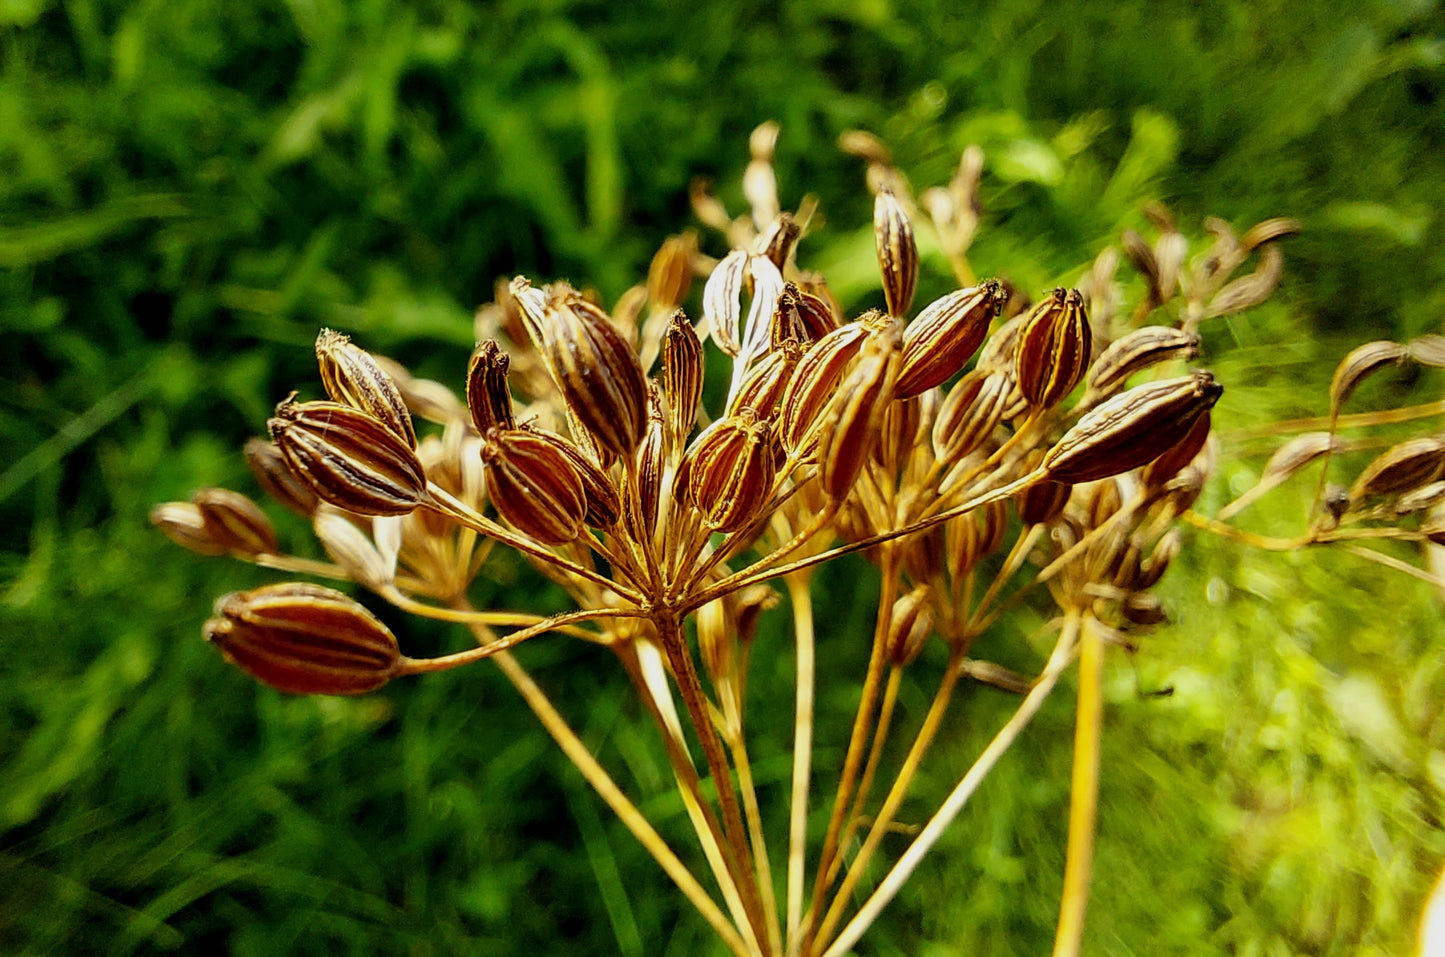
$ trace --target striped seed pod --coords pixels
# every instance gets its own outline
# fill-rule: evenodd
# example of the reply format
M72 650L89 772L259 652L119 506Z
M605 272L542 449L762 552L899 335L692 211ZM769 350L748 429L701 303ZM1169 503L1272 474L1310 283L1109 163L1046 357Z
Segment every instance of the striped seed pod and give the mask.
M1095 394L1110 395L1124 386L1128 378L1136 373L1160 363L1175 360L1191 360L1198 357L1199 349L1199 338L1195 333L1164 326L1148 326L1130 332L1109 345L1101 354L1088 373L1087 382L1088 389Z
M893 401L895 385L902 359L899 323L871 336L864 346L854 367L840 384L817 445L819 487L834 500L841 501L848 495L869 458L878 439L885 413Z
M786 340L805 344L817 337L811 335L801 311L802 293L794 282L785 282L778 299L770 325L769 340L771 349L778 349Z
M206 639L216 645L226 659L261 682L282 691L301 694L356 695L380 688L395 674L402 660L395 638L389 630L365 608L338 591L312 584L286 583L223 596L216 604L216 615L203 626Z
M1394 505L1395 514L1402 515L1429 510L1445 502L1445 481L1435 481L1400 495Z
M790 283L785 285L785 289L791 287L797 290L797 304L799 320L804 330L804 340L810 342L817 341L840 325L838 315L825 299L815 293L804 290Z
M274 417L268 420L268 428L289 469L322 499L346 510L369 515L406 514L428 499L425 473L416 452L391 427L370 415L346 405L325 401L297 403L290 397L278 406Z
M1183 437L1174 445L1143 468L1141 480L1145 487L1156 492L1163 492L1169 482L1196 458L1208 441L1211 427L1211 413L1206 410Z
M693 279L693 262L698 252L698 237L695 231L688 230L679 235L668 237L651 260L646 287L648 300L653 310L663 312L674 310L684 302L690 290Z
M916 395L940 384L959 371L980 348L987 337L989 325L1002 309L1006 299L1002 285L995 280L987 280L979 285L951 292L930 304L905 328L903 342L903 365L898 384L898 394L902 397Z
M696 421L703 391L705 366L702 344L696 332L683 313L679 311L673 314L663 340L662 351L663 368L662 389L668 411L672 442L675 447L682 448Z
M1053 522L1059 518L1068 502L1073 488L1070 484L1046 480L1027 487L1017 498L1017 506L1020 517L1025 525L1047 524Z
M1429 437L1412 439L1396 444L1375 458L1358 477L1348 491L1352 508L1370 498L1391 496L1422 487L1439 479L1445 470L1445 442L1438 438Z
M588 511L583 485L572 457L561 449L566 440L553 434L525 429L493 430L482 446L481 453L490 498L502 518L523 533L545 544L559 545L569 543L580 534Z
M537 432L552 442L553 446L567 459L575 471L582 487L585 510L585 523L594 528L607 529L615 525L621 515L622 507L620 494L609 475L575 445L562 436L544 432Z
M166 502L153 507L149 514L150 521L174 543L195 553L210 556L219 556L227 553L227 548L215 540L203 519L199 508L192 502Z
M650 417L648 432L638 450L636 475L638 500L645 534L650 537L655 532L661 506L661 493L669 442L661 419L655 415Z
M280 504L298 514L310 518L320 501L309 486L297 477L287 464L275 442L259 438L252 438L245 443L243 453L248 465L257 481L264 491Z
M800 359L780 403L781 428L779 437L788 453L795 453L812 443L823 412L832 398L847 369L869 336L867 322L861 320L839 327L811 345Z
M770 260L779 271L783 270L794 249L801 234L801 229L790 214L783 212L759 235L755 247L759 254Z
M960 580L971 572L981 560L999 547L1006 528L1006 505L1002 502L993 502L944 523L944 560L950 576L955 580Z
M739 330L741 318L741 295L748 272L749 256L746 250L736 249L717 263L704 285L703 296L703 321L708 324L713 341L728 356L737 357L741 349Z
M469 362L466 383L466 399L471 418L478 431L484 435L493 429L511 429L516 427L508 381L509 357L494 340L488 339L478 345Z
M885 299L889 315L895 317L905 316L911 306L919 271L918 253L912 226L906 212L889 188L879 189L875 199L874 220L875 246L882 276Z
M315 350L323 384L331 400L367 413L388 427L412 448L416 448L417 441L410 413L396 384L370 354L353 345L348 337L323 328L316 341Z
M728 413L735 414L743 408L751 409L761 418L773 418L788 386L794 377L795 370L803 354L804 350L797 340L789 339L773 350L767 353L749 368L733 397Z
M1016 376L1020 390L1032 405L1038 408L1050 408L1068 395L1083 377L1091 358L1092 334L1081 294L1075 289L1056 288L1027 314L1020 329L1016 355Z
M1199 370L1189 376L1145 384L1119 394L1089 411L1046 453L1041 466L1052 480L1078 484L1116 475L1148 463L1181 441L1218 399L1224 390L1207 371Z
M395 567L384 558L372 538L357 525L346 513L327 507L321 507L312 520L313 531L328 555L349 577L371 590L380 590L393 582ZM429 510L421 514L434 515Z
M919 586L894 601L890 614L886 639L886 650L890 663L895 667L904 667L913 662L921 651L934 623L930 590L925 586Z
M951 462L967 457L984 444L1002 420L1014 387L1011 376L1001 373L983 374L976 370L962 378L950 389L939 410L931 433L935 454L940 460Z
M705 524L714 531L731 532L744 528L759 516L769 499L778 468L773 437L767 421L759 420L747 409L737 415L721 419L702 433L687 454L687 498L701 514Z
M1407 354L1407 348L1391 341L1381 340L1362 344L1350 352L1338 365L1332 378L1330 389L1331 407L1336 412L1365 378L1384 367L1401 364Z
M243 556L273 555L280 553L280 545L275 531L269 519L251 499L241 493L221 488L204 488L195 493L192 498L210 537L228 551Z

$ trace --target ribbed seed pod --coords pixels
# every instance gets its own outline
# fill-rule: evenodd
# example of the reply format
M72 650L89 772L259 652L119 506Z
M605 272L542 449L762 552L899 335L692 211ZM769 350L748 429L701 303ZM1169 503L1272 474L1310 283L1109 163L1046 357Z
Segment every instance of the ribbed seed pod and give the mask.
M1396 514L1402 515L1429 510L1445 502L1445 481L1435 481L1400 495L1393 506Z
M1376 457L1358 477L1349 490L1350 504L1355 506L1367 499L1395 495L1427 485L1440 478L1445 469L1445 442L1437 438L1417 438L1398 443Z
M810 346L797 364L780 405L781 422L780 437L785 449L792 453L813 441L815 429L850 364L869 335L866 324L861 320L838 328Z
M619 519L622 508L620 494L609 476L574 444L563 436L545 432L536 432L555 446L568 460L575 470L583 492L586 525L600 529L611 528Z
M1406 347L1391 341L1382 340L1362 344L1346 355L1335 370L1330 387L1331 406L1336 412L1365 378L1383 368L1401 363L1408 354Z
M682 312L678 311L673 315L663 340L662 351L663 368L662 389L666 402L673 442L678 449L682 447L696 422L703 391L705 366L702 344L694 329Z
M944 523L944 560L950 576L956 580L963 578L975 568L978 562L998 548L1006 528L1007 519L1005 502L993 502Z
M799 319L804 329L806 341L811 342L817 341L838 327L840 323L836 314L825 300L816 294L801 289L790 283L784 287L798 289L797 300Z
M217 556L227 554L227 548L214 540L201 515L199 508L192 502L166 502L153 507L149 514L150 521L175 544L200 555Z
M349 511L370 515L406 514L427 499L426 478L417 453L392 428L365 412L335 402L296 402L290 398L277 407L275 416L268 421L268 428L288 467L320 498Z
M371 537L359 527L346 513L323 506L312 519L312 530L330 558L354 580L369 589L378 590L390 584L394 577L394 567L386 561Z
M1020 517L1025 525L1045 524L1055 521L1062 513L1069 500L1073 486L1067 483L1045 480L1027 488L1017 497L1017 506Z
M919 266L918 252L911 223L905 211L890 189L879 189L875 199L874 222L875 244L883 282L883 289L889 315L896 317L905 317L911 305L917 281Z
M768 422L757 419L749 410L722 419L701 434L687 454L687 498L701 514L706 525L715 531L730 532L743 528L756 519L769 500L778 465Z
M729 356L737 357L741 348L739 330L741 315L741 295L748 269L749 256L746 250L737 249L731 252L717 263L703 287L703 317L710 329L710 333L716 345Z
M1014 378L1016 367L1015 359L1018 337L1024 318L1022 313L1006 321L988 337L979 352L975 370L982 373L1006 372L1010 378ZM1011 300L1005 303L1011 308L1016 300Z
M587 505L581 479L571 457L560 448L566 440L561 437L524 429L493 431L482 446L481 455L485 470L489 496L500 516L520 531L545 544L560 545L572 541L581 532L587 513Z
M1181 538L1177 529L1170 529L1156 543L1149 556L1141 562L1139 578L1133 583L1136 589L1142 591L1153 587L1162 577L1171 562L1181 549Z
M873 450L873 457L888 474L899 474L907 464L917 444L923 413L921 396L907 399L897 399L887 405L880 423L879 438Z
M1020 329L1016 355L1016 377L1020 390L1032 405L1039 408L1050 408L1068 395L1083 377L1091 358L1092 334L1081 294L1075 289L1056 288L1027 314Z
M298 514L309 518L319 504L318 498L308 485L298 478L286 463L277 445L272 441L253 437L245 443L243 453L248 465L257 481L264 491L280 504Z
M801 292L795 283L785 282L778 299L770 325L769 342L770 348L775 350L781 347L784 342L790 341L805 344L816 338L810 334L801 312Z
M651 261L647 283L647 298L653 310L664 312L675 309L685 301L693 280L693 262L698 252L698 238L696 232L688 230L681 234L670 237L663 243Z
M753 410L760 418L773 419L787 387L793 379L796 368L804 352L803 347L795 340L787 340L776 349L769 352L751 366L734 395L728 412L733 415L745 408Z
M648 432L638 450L636 479L638 484L637 494L646 535L650 537L655 531L659 515L662 482L665 470L668 444L662 421L655 416L650 419Z
M1109 395L1123 387L1130 376L1162 362L1197 358L1199 350L1199 337L1191 332L1164 326L1149 326L1132 331L1111 344L1103 351L1090 369L1087 378L1087 386L1094 394Z
M494 428L511 429L516 427L508 381L509 356L504 353L496 341L489 339L479 344L469 360L466 384L466 399L472 420L478 431L484 435Z
M935 419L932 434L935 454L940 460L951 462L966 457L979 448L992 434L1001 421L1014 387L1010 376L999 373L985 374L975 371L966 375L948 391Z
M778 270L783 270L796 245L802 230L790 214L782 212L758 238L755 247L758 253L771 261Z
M1178 443L1219 398L1223 390L1207 371L1199 370L1189 376L1141 385L1111 398L1085 414L1044 457L1042 466L1053 480L1077 484L1119 474L1148 463Z
M323 328L316 341L315 349L323 385L332 400L367 413L388 427L412 448L416 448L417 441L410 413L396 384L370 354L353 345L348 337Z
M251 499L241 493L221 488L204 488L195 493L192 498L211 539L229 551L244 556L273 555L280 553L280 545L275 531L269 519Z
M871 455L880 432L885 413L894 398L894 391L902 359L899 323L894 323L891 328L871 336L863 348L854 367L839 386L835 401L830 405L826 424L819 436L817 453L819 486L824 492L838 502L846 498Z
M895 600L891 609L886 640L886 650L890 663L895 667L905 667L916 659L932 629L934 620L930 591L926 586L919 586Z
M1208 441L1211 427L1211 414L1205 410L1185 435L1174 445L1143 468L1141 480L1145 487L1158 492L1164 491L1167 483L1194 460Z
M261 682L282 691L301 694L355 695L381 688L395 673L402 659L396 641L390 631L366 609L340 592L312 584L286 583L223 596L216 604L216 615L203 626L206 639L217 646L225 658Z
M931 303L905 328L903 340L903 366L898 385L898 394L902 397L913 396L936 386L960 371L985 341L990 323L997 317L1006 300L1002 285L995 280L986 280L982 284L950 293Z

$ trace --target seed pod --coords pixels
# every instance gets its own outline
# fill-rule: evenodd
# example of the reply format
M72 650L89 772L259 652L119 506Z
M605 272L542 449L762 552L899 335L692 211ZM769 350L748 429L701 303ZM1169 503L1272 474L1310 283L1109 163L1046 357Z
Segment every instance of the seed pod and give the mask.
M199 509L193 502L168 502L154 506L149 513L150 522L176 544L198 554L210 556L219 556L227 553L227 548L213 539Z
M198 491L192 497L210 538L230 552L249 557L278 554L281 549L275 531L269 519L251 499L241 493L221 488L206 488Z
M393 431L414 450L417 443L410 413L396 384L370 354L353 345L348 337L323 328L316 341L315 350L324 387L333 401L368 413Z
M995 280L987 280L979 285L949 293L927 306L904 330L903 365L898 387L900 397L916 395L940 384L961 370L984 342L990 324L1006 302L1002 285Z
M267 494L280 504L303 517L310 517L318 505L318 498L308 485L299 479L286 463L277 445L272 441L253 437L246 442L243 451L246 461L258 483Z
M1395 514L1402 515L1424 511L1435 507L1445 501L1445 481L1436 481L1402 494L1395 502L1394 508Z
M1396 365L1403 361L1407 353L1406 348L1393 341L1379 340L1360 345L1347 354L1335 370L1330 387L1331 409L1336 413L1357 387L1366 377L1387 366Z
M703 390L705 366L701 341L681 310L673 315L664 337L662 349L663 369L662 388L668 410L673 442L679 449L684 444L696 421Z
M945 563L951 577L957 581L970 573L982 559L999 547L1006 528L1006 507L1004 502L993 502L944 523L944 553Z
M966 457L982 446L992 434L1002 419L1013 385L1011 378L999 373L985 374L975 371L966 375L949 390L935 419L932 434L935 455L942 461L953 462Z
M748 269L748 252L739 249L731 252L717 263L705 284L703 294L704 322L708 323L714 343L729 356L736 357L740 351L739 327L741 318L741 294Z
M1148 326L1130 332L1108 346L1100 355L1089 371L1087 379L1089 391L1108 396L1123 387L1129 377L1159 363L1176 360L1192 360L1199 355L1199 338L1196 334L1164 326Z
M1025 525L1047 524L1056 520L1062 513L1069 500L1073 487L1069 484L1046 480L1028 487L1017 497L1017 506L1020 517Z
M1068 395L1082 378L1091 358L1092 334L1082 297L1078 290L1056 289L1027 314L1020 329L1016 355L1016 377L1020 390L1032 405L1040 409L1052 407Z
M891 608L886 640L886 650L890 663L895 667L905 667L916 659L932 629L934 617L931 605L931 595L927 586L919 586L895 600Z
M769 352L749 368L733 397L727 414L735 414L745 408L753 410L759 418L773 418L786 389L793 379L795 370L803 354L803 347L795 340L787 340L778 349Z
M1408 355L1413 361L1436 368L1445 367L1445 336L1437 335L1426 335L1410 340L1407 344Z
M1445 442L1437 438L1416 438L1396 444L1374 459L1359 476L1348 491L1352 508L1369 498L1395 495L1425 486L1439 479L1445 470Z
M382 687L396 672L402 659L393 634L365 608L338 591L311 584L285 583L224 596L216 603L216 615L203 626L206 639L218 647L225 658L259 681L281 691L302 694L355 695Z
M837 397L831 405L827 423L820 436L817 452L820 488L834 500L841 501L847 496L869 458L880 431L884 414L894 398L894 390L902 358L899 324L895 323L891 328L873 336L865 344L856 364L838 388Z
M1149 556L1140 563L1140 573L1133 586L1138 590L1143 591L1154 587L1162 577L1169 565L1181 550L1181 539L1177 529L1170 529L1156 543Z
M493 429L511 429L516 427L508 381L509 356L503 352L495 340L488 339L478 345L469 362L466 383L466 398L472 421L480 433L485 435Z
M801 233L801 229L790 214L784 212L779 214L757 239L755 247L759 255L766 257L779 271L783 270L796 245Z
M1147 310L1151 310L1163 302L1159 267L1152 249L1137 231L1131 229L1124 231L1121 237L1121 243L1126 256L1145 280L1147 285Z
M1211 426L1211 414L1207 411L1198 417L1195 423L1181 440L1145 467L1140 478L1144 486L1156 492L1162 492L1168 483L1198 455L1208 440Z
M1119 604L1120 613L1129 623L1143 627L1154 626L1167 620L1167 616L1159 599L1149 593L1130 593Z
M889 474L899 474L908 463L916 447L922 418L922 396L909 399L898 399L888 404L884 411L880 426L878 440L873 450L873 459Z
M353 580L374 591L381 590L393 582L396 566L384 558L374 541L344 513L323 506L315 515L312 522L313 531L332 561L343 569Z
M779 436L786 450L793 454L812 442L821 416L834 394L848 367L868 337L867 326L861 320L841 327L828 334L808 348L797 364L780 404L781 427Z
M758 125L750 135L749 142L751 159L743 177L743 191L752 209L755 226L760 229L775 219L779 213L776 176L772 164L775 147L780 128L776 122L770 120Z
M1268 242L1299 233L1303 227L1300 221L1292 218L1276 217L1262 221L1249 229L1240 239L1240 245L1245 250L1251 250Z
M750 411L744 410L738 415L722 419L701 434L687 454L687 498L701 514L706 525L715 531L730 532L740 530L756 519L769 501L778 466L768 422L757 419Z
M1199 370L1189 376L1145 384L1115 396L1086 413L1045 456L1042 465L1052 479L1076 484L1120 474L1150 462L1182 440L1201 416L1215 404L1223 390L1207 371Z
M907 214L889 188L880 189L875 199L874 222L875 245L883 281L883 287L889 315L895 317L905 316L911 305L917 281L919 266L918 253L912 226Z
M587 525L600 529L611 528L619 519L622 508L620 494L608 474L596 464L574 444L562 436L540 431L536 432L551 442L554 446L571 464L581 484L585 509L585 521Z
M566 440L551 434L523 429L492 431L481 451L490 498L502 518L523 533L545 544L560 545L572 541L581 531L588 511L581 479L571 457L560 448Z
M811 336L801 313L801 292L794 282L785 282L777 302L770 326L769 346L773 351L781 348L783 343L789 341L805 344L818 337Z
M982 373L1006 372L1011 378L1015 375L1016 364L1015 359L1018 336L1025 316L1020 314L1003 323L992 335L988 336L979 352L975 370ZM1010 297L1009 291L1001 284L1006 308L1010 308L1026 297L1016 296Z
M1260 304L1272 294L1283 272L1283 254L1277 246L1269 245L1264 247L1257 267L1254 272L1226 284L1210 301L1205 311L1205 318L1209 318L1236 313Z
M799 289L794 284L788 283L785 288L798 289L796 296L799 318L804 330L804 340L808 342L817 341L839 326L838 316L823 298L811 292Z
M648 432L637 452L637 492L642 520L646 536L650 537L654 534L659 516L662 482L666 466L667 442L662 421L654 416L650 419Z
M289 398L277 407L275 416L268 421L268 429L291 471L309 486L318 497L347 510L363 514L405 514L427 500L426 478L417 454L393 429L365 412L333 402L297 402Z
M698 252L698 237L695 231L688 230L681 234L670 237L664 242L652 259L649 269L647 284L647 298L653 310L665 313L675 309L685 301L693 280L693 262Z

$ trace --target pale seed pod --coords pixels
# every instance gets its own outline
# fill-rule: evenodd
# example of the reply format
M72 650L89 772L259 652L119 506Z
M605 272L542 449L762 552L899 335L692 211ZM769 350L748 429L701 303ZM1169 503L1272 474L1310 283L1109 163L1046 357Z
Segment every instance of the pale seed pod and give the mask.
M268 421L268 428L287 465L319 498L358 514L405 514L428 499L425 473L415 451L390 427L365 412L335 402L296 402L289 398L277 407L275 416Z
M663 368L662 390L668 412L673 445L682 447L696 422L703 391L705 366L702 344L696 332L680 310L673 315L663 340L662 351Z
M1381 340L1363 344L1355 348L1339 363L1334 373L1330 388L1331 409L1336 413L1361 382L1368 376L1385 367L1399 364L1407 355L1406 348L1395 342Z
M511 395L508 383L509 356L503 352L495 340L488 339L477 346L469 361L466 384L466 398L472 421L479 432L485 435L493 429L511 429L516 427Z
M301 694L356 695L380 688L396 673L402 659L394 635L366 609L340 592L312 584L288 583L227 595L217 601L216 615L203 626L206 639L217 646L225 658L262 683L282 691Z
M166 502L153 507L149 514L150 521L174 543L195 553L210 556L225 555L229 549L213 539L197 505L192 502Z
M1413 361L1436 368L1445 367L1445 336L1437 335L1426 335L1410 340L1407 344L1408 355Z
M1350 487L1349 497L1352 508L1368 498L1391 496L1416 489L1436 481L1445 471L1445 442L1437 438L1416 438L1399 443L1386 450L1370 463Z
M1260 484L1270 483L1276 484L1289 478L1326 452L1339 449L1343 446L1340 439L1328 432L1312 432L1299 435L1282 445L1268 460L1261 473Z
M750 135L749 142L751 159L743 178L744 195L752 208L755 225L760 229L777 217L779 212L776 176L772 166L774 152L780 128L776 121L768 120L756 127Z
M393 380L370 354L353 345L348 337L323 328L316 341L315 350L323 384L331 400L367 413L388 427L412 448L416 448L417 441L410 413L400 392Z
M838 145L841 152L861 158L871 164L885 166L893 166L893 159L885 143L875 135L865 130L854 129L845 131L839 136Z
M1223 390L1207 371L1199 370L1189 376L1145 384L1119 394L1090 410L1047 452L1041 465L1051 479L1078 484L1120 474L1152 461L1184 438L1202 415L1215 405Z
M1101 527L1117 514L1124 504L1124 497L1117 481L1099 481L1090 485L1084 490L1083 517L1086 530L1093 530Z
M890 329L871 336L863 348L854 367L840 385L818 442L818 476L820 488L834 500L841 501L848 495L867 461L878 438L885 412L894 399L894 390L902 359L900 325L895 322Z
M738 415L721 419L700 435L687 455L687 498L702 516L704 523L713 531L732 532L744 528L758 517L769 500L778 465L768 422L759 420L747 409Z
M986 374L997 372L1006 372L1012 379L1016 368L1015 358L1018 336L1025 316L1021 313L1005 322L987 338L979 351L975 371ZM1007 289L1000 284L1005 305L1010 308L1024 297L1015 296L1011 297Z
M1226 284L1210 301L1205 311L1205 319L1236 313L1260 304L1272 294L1282 276L1284 263L1283 254L1276 245L1266 245L1261 253L1259 264L1254 272Z
M985 374L975 371L966 375L949 390L934 421L932 438L935 454L940 461L953 462L972 454L986 442L1000 423L1014 387L1010 377L999 373Z
M883 282L883 288L889 316L904 317L911 306L919 271L918 253L912 226L907 214L889 188L880 189L875 199L874 222L875 244Z
M913 662L922 650L927 637L932 630L934 620L930 590L925 586L919 586L894 601L891 609L885 643L889 662L895 667L904 667Z
M1395 502L1394 509L1396 514L1401 515L1430 510L1445 501L1445 481L1436 481L1402 494Z
M706 603L699 607L694 616L699 654L706 674L715 687L732 687L738 677L738 643L725 598L720 598Z
M205 488L196 492L192 497L210 538L230 552L247 557L278 554L280 550L278 538L270 520L250 498L238 492L221 488Z
M1083 377L1091 358L1092 334L1082 297L1078 291L1057 288L1027 314L1020 329L1016 355L1016 379L1020 390L1031 405L1040 408L1052 407L1068 395Z
M1199 352L1199 337L1191 332L1164 326L1147 326L1130 332L1109 345L1092 365L1087 376L1087 388L1095 394L1107 396L1122 388L1132 375L1158 364L1169 361L1196 359Z
M979 285L951 292L930 304L903 330L903 366L898 385L898 394L903 397L916 395L940 384L960 371L985 341L990 323L997 317L1006 300L1002 285L995 280L987 280Z
M637 452L637 493L645 534L649 537L653 535L660 515L662 482L666 466L668 443L661 420L655 416L650 419L648 432Z
M289 467L275 442L259 438L251 438L245 443L243 453L248 465L261 488L277 502L295 513L309 518L319 504L316 494Z
M494 430L483 445L481 453L490 498L500 516L521 532L545 544L562 545L574 540L581 532L587 513L587 505L581 479L571 457L561 450L562 437L524 429Z
M1262 221L1249 229L1240 239L1240 245L1244 250L1249 251L1265 243L1299 233L1303 227L1299 219L1276 217Z
M757 253L769 259L778 270L783 270L794 249L801 234L801 229L790 214L783 212L777 216L756 240L755 247Z
M693 263L698 253L698 237L695 231L688 230L679 235L668 237L654 256L650 264L646 288L648 301L653 310L666 313L676 309L685 301L693 280Z
M749 254L744 250L738 249L731 252L717 263L705 284L703 294L703 314L714 343L727 355L737 357L741 349L739 330L741 318L741 295L748 268Z
M327 506L318 510L312 521L313 531L330 558L354 580L370 590L379 591L391 584L394 578L395 565L385 559L372 539L346 514Z
M849 366L869 335L865 323L858 321L838 328L811 345L798 362L780 404L781 423L780 438L786 451L794 453L810 444L821 417Z
M1056 521L1062 513L1069 500L1073 487L1069 484L1046 480L1030 486L1021 492L1017 499L1017 507L1022 522L1026 525L1046 524Z
M944 534L942 529L936 527L920 533L912 535L898 544L898 554L905 572L911 581L918 583L925 583L933 581L941 574L944 566Z
M897 399L889 404L884 411L880 427L878 440L873 450L874 460L890 475L899 474L907 464L916 446L922 418L921 396L907 399Z

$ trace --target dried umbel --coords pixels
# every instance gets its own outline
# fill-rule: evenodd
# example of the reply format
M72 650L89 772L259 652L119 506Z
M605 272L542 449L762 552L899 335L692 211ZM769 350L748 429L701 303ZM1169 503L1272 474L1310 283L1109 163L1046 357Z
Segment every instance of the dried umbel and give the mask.
M320 498L349 511L371 515L406 514L427 500L427 482L415 450L390 426L362 411L334 402L296 402L290 398L279 405L267 428L291 471Z
M293 583L269 586L225 596L216 603L216 617L205 623L205 636L229 660L256 679L279 690L301 694L354 695L381 688L396 672L402 659L393 634L366 609L340 592L316 585Z

